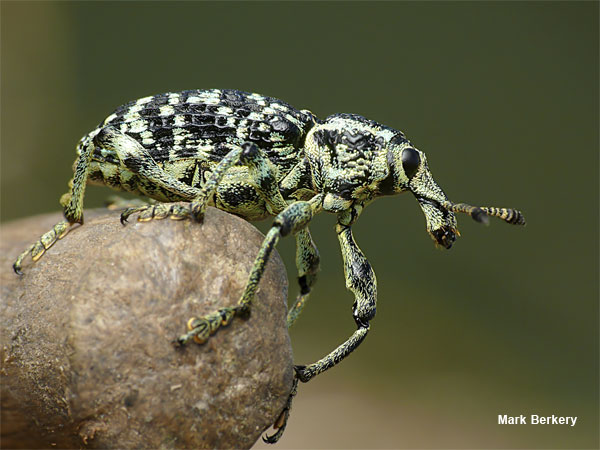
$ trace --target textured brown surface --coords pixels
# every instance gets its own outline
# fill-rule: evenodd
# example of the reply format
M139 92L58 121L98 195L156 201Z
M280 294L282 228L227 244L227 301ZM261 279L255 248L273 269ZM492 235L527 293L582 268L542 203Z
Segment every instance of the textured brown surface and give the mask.
M34 264L26 260L23 277L16 277L10 266L17 254L60 219L60 214L43 215L2 226L0 255L2 354L2 447L190 448L234 448L250 447L282 410L292 382L292 353L285 324L287 283L282 262L275 253L259 288L250 320L235 318L229 327L220 330L203 346L192 344L177 351L170 342L185 330L186 319L237 302L263 235L241 219L210 208L202 225L186 221L163 220L120 226L117 212L89 211L84 226L74 229Z

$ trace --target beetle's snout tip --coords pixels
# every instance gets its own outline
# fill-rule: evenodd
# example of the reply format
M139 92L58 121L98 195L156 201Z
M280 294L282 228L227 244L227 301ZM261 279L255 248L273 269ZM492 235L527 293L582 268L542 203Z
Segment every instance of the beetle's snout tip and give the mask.
M453 228L445 226L431 232L432 235L436 243L441 246L447 249L450 249L455 241L456 241L457 233Z

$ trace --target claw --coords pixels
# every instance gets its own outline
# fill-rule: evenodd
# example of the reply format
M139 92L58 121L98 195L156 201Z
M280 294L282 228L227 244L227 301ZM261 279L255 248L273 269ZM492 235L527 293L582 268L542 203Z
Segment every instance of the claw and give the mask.
M145 208L143 207L131 207L126 209L121 213L120 217L120 221L122 225L126 225L128 222L128 218L133 214L137 212L142 208Z
M21 265L16 262L12 265L14 271L17 275L22 276L23 274L23 273L21 269Z
M277 430L274 434L270 435L266 434L262 437L263 442L271 444L275 444L279 440L283 433L285 429L289 415L289 410L284 409L273 425L273 427Z
M173 341L176 347L180 347L186 345L190 340L194 340L198 344L203 344L207 341L210 336L210 329L209 322L203 318L199 318L193 317L188 320L187 324L188 332L180 336Z
M203 202L195 202L190 204L188 208L188 213L196 222L201 223L203 222L205 211L205 203Z
M128 220L129 214L127 214L128 210L123 211L120 216L120 221L123 226L125 226L128 222Z
M280 438L282 434L282 428L279 428L275 433L271 435L265 434L262 438L263 442L270 444L274 444L277 443Z
M35 244L30 246L27 250L20 254L12 266L15 273L20 276L23 275L22 268L22 262L25 257L30 253L33 248Z

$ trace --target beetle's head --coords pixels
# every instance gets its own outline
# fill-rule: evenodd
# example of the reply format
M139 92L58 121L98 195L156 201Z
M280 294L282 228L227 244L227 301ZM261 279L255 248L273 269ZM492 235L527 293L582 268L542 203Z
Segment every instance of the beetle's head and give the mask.
M426 219L427 231L437 244L447 249L451 247L459 234L454 213L458 212L467 214L480 223L488 223L488 216L494 216L512 224L525 225L525 219L520 211L506 208L484 207L476 207L465 204L455 204L449 201L443 191L434 180L428 167L425 154L417 149L406 139L402 133L398 133L395 137L390 140L388 146L387 160L390 171L390 176L387 180L387 189L392 189L396 193L409 191L413 193L420 205Z
M428 232L437 245L449 249L459 235L454 213L460 212L471 215L476 221L486 223L489 216L495 216L509 223L522 225L526 221L520 212L512 209L488 207L478 207L450 202L442 190L433 179L428 167L425 154L414 147L403 133L355 114L335 114L311 129L306 138L305 147L312 173L313 189L324 193L323 209L332 212L339 212L347 209L355 202L369 201L378 196L391 195L409 191L416 197L424 213Z

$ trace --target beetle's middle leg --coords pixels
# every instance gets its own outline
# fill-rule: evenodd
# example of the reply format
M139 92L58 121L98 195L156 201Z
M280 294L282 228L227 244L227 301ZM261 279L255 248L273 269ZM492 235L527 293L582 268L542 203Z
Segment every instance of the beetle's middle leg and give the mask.
M176 344L183 345L193 339L196 343L203 343L222 326L228 325L235 316L249 316L253 299L271 253L281 237L297 233L305 228L314 215L320 211L322 198L318 195L309 201L298 201L290 205L275 218L273 225L265 237L249 275L242 295L236 306L222 308L214 312L199 318L193 317L188 322L188 332L177 339Z
M346 285L355 295L355 302L353 306L353 315L358 329L342 344L322 359L308 366L295 366L296 376L292 391L278 421L274 427L279 429L272 435L263 436L263 440L268 443L276 443L282 435L288 419L293 399L296 393L298 380L306 382L316 375L336 365L357 347L364 339L369 330L369 320L375 316L376 292L376 282L375 275L365 256L354 241L351 230L351 225L356 219L363 207L359 205L339 214L336 228L343 256ZM291 316L295 319L293 307L288 314L288 324Z

